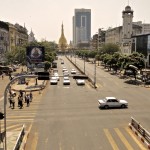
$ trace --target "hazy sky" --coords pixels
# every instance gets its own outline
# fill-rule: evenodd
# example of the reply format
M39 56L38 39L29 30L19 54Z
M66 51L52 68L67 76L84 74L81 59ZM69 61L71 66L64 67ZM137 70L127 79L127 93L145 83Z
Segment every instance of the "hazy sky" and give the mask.
M61 34L61 25L63 21L64 26L64 30L65 36L69 44L72 39L72 17L74 14L74 9L79 8L91 9L91 31L93 36L98 30L98 28L102 28L106 29L109 27L114 27L122 25L122 12L128 4L128 0L0 0L0 20L2 21L9 22L14 24L17 23L23 26L25 25L28 31L30 32L32 27L34 33L37 40L41 40L43 38L49 41L55 41L57 43ZM133 21L141 21L146 23L150 23L150 0L129 0L129 4L134 12L134 16Z

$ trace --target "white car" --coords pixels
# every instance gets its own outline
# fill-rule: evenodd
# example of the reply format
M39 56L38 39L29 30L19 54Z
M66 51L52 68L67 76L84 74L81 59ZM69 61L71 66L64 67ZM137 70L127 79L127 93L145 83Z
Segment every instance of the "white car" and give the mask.
M128 102L125 100L118 100L117 98L113 97L105 97L107 98L98 100L99 106L99 108L106 108L104 109L113 108L118 108L116 107L124 108L128 107Z
M85 80L81 79L77 79L76 81L77 85L85 85Z
M51 85L59 83L58 82L58 81L57 77L51 77L50 82Z
M63 68L62 71L64 72L65 71L69 71L65 68Z
M65 76L67 77L64 77L63 82L64 85L70 85L70 82L69 77Z
M56 77L59 82L60 79L58 73L54 73L54 77Z
M64 77L65 76L69 76L69 74L68 70L67 70L63 72Z
M76 70L74 69L72 69L71 72L71 74L76 74Z

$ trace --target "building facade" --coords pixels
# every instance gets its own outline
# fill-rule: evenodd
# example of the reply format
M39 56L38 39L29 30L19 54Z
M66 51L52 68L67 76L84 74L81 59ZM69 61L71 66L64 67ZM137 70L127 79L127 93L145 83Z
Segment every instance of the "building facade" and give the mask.
M0 56L3 56L4 53L8 51L7 50L9 49L9 28L8 24L2 21L0 21Z
M124 54L128 55L132 53L132 36L140 35L142 34L146 34L150 33L150 24L142 23L141 21L135 22L133 22L133 18L134 12L129 5L124 8L126 9L122 11L122 16L123 22L122 26L117 27L113 28L109 28L109 29L105 31L105 40L102 40L106 43L112 43L116 44L121 48L121 52ZM101 38L102 37L98 36L99 40L98 44L100 48L101 45ZM99 28L98 33L100 36L102 32ZM104 31L103 32L104 34Z
M74 47L78 47L78 45L81 45L85 43L86 46L88 42L89 44L91 37L91 9L75 9L75 13L73 17L73 45Z
M141 53L145 56L145 66L148 66L149 68L150 64L150 33L148 34L144 34L133 36L132 37L132 52L136 52Z

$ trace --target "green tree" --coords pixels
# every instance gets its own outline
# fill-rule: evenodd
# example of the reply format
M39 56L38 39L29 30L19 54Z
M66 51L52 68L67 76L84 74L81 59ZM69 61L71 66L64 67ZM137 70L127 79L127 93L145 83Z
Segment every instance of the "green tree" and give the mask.
M120 49L118 45L117 44L109 43L108 44L104 44L100 50L100 53L104 54L105 53L110 54L114 54L116 52L120 52Z

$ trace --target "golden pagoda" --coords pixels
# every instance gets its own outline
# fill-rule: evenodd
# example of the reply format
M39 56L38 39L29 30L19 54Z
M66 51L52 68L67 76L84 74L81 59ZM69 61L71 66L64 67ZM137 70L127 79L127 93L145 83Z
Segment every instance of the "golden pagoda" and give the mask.
M67 41L64 35L63 23L62 23L61 36L59 40L59 48L61 51L65 51L67 48Z

